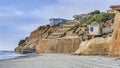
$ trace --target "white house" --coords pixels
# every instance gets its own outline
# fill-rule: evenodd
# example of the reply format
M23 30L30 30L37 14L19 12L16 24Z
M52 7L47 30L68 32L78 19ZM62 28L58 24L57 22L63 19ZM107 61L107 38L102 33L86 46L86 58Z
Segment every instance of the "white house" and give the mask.
M101 35L101 33L100 26L98 25L89 25L89 35Z
M67 20L66 19L58 18L51 18L50 20L49 18L50 24L50 26L54 26L59 24L62 23L66 23Z

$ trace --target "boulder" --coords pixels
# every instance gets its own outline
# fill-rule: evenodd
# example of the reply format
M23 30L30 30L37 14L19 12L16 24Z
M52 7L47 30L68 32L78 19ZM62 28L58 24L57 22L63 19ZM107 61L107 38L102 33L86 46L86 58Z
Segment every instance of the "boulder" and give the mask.
M110 37L106 38L102 38L100 37L101 38L96 38L82 42L80 45L78 50L77 51L76 50L74 54L79 55L104 55L108 54L109 47L111 38Z
M111 47L110 45L109 52L109 56L113 56L117 57L120 56L120 13L117 13L114 20L114 30L112 34Z

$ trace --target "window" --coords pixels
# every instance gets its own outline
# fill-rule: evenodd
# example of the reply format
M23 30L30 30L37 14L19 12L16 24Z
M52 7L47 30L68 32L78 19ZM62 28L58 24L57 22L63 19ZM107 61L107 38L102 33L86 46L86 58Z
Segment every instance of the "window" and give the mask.
M90 27L90 32L93 32L94 28L92 27Z

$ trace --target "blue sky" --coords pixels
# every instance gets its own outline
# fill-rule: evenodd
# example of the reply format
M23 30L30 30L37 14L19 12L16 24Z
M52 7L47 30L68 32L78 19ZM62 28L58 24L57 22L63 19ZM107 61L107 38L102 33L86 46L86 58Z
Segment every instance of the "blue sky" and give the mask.
M19 41L19 40L23 39L27 36L29 36L30 32L34 30L39 26L41 25L48 24L49 22L49 18L61 18L72 19L72 16L76 14L80 14L89 12L97 9L98 10L104 11L108 10L110 5L118 5L120 2L120 0L0 0L0 50L14 50L15 46L16 48Z

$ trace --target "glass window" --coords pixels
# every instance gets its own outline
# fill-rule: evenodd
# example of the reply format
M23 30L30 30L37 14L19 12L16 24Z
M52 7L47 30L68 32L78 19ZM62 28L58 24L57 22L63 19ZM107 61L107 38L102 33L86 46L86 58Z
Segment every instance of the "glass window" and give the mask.
M94 28L92 27L90 27L90 32L93 32Z

